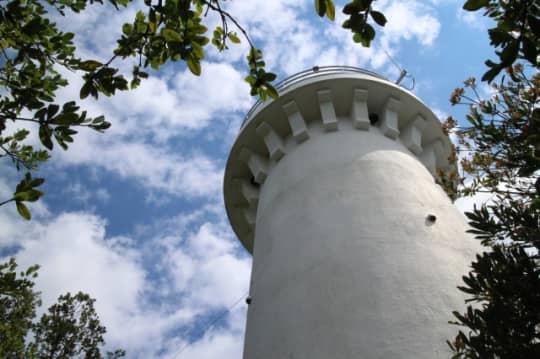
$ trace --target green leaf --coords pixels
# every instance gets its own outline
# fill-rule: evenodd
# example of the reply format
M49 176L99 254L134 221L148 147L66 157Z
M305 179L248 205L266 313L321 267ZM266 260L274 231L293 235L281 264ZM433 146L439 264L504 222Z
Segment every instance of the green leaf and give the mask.
M256 82L256 78L253 76L250 75L246 76L244 80L248 83L253 86Z
M264 74L263 77L262 77L265 82L269 82L274 81L277 77L278 76L274 73L268 72Z
M535 64L538 54L538 50L536 46L535 40L531 40L530 38L523 38L523 54L525 59L531 63Z
M34 202L38 200L42 195L43 197L43 192L40 191L35 189L30 189L28 190L23 192L19 192L15 193L14 197L16 201L23 201Z
M24 219L29 220L31 219L31 215L28 209L22 202L18 201L16 201L16 205L18 213L24 218Z
M204 51L202 47L197 43L194 42L191 44L192 48L192 52L198 60L199 59L203 59L204 57Z
M277 90L271 85L267 84L266 86L267 88L266 93L273 99L277 99L279 96L279 94Z
M48 125L41 125L39 128L39 136L40 140L45 147L50 150L54 149L53 148L53 144L51 140L51 134L52 136L51 130Z
M122 32L127 35L129 35L131 34L133 30L133 26L131 24L127 23L124 23L122 27Z
M503 63L500 65L507 66L514 62L517 57L517 56L519 49L519 45L520 43L518 39L514 39L516 40L511 41L503 50L500 56L500 57Z
M52 124L65 125L77 124L79 119L79 116L75 113L62 113L54 118L51 122Z
M30 182L30 186L33 187L37 187L43 184L45 180L42 178L35 178Z
M85 99L91 93L94 86L91 80L87 81L86 81L84 85L81 87L80 94L80 99Z
M84 61L79 64L79 69L90 72L90 71L94 71L99 67L103 66L103 64L101 62L93 60L86 60L88 61Z
M236 33L232 32L231 31L228 35L228 37L231 41L232 42L236 44L240 44L241 42L241 41L238 37Z
M498 66L494 66L482 76L481 81L485 81L489 83L501 72L502 68L503 67Z
M181 42L182 38L180 34L172 29L166 28L164 30L163 28L162 34L166 41L171 42Z
M189 69L194 75L199 76L201 73L201 65L199 61L190 57L186 60Z
M22 130L18 130L13 136L13 138L17 141L21 141L25 139L28 135L30 133L28 130L24 130L24 129Z
M39 120L43 121L47 112L47 108L45 107L44 107L40 109L34 114L34 118L39 118Z
M58 111L59 110L59 106L56 104L52 104L48 106L47 113L47 118L49 119L53 117Z
M489 4L489 0L468 0L463 6L463 8L464 10L473 11L479 10L481 8L488 5Z
M315 7L317 14L321 17L323 17L326 13L326 0L315 0Z
M326 9L325 13L328 18L332 21L336 20L335 19L335 5L333 1L334 0L326 0Z
M359 10L355 3L353 2L346 4L343 8L342 12L347 15L351 15L359 11Z
M207 32L208 30L209 29L205 26L200 24L197 24L191 28L192 31L198 34L203 34Z
M371 11L370 14L373 19L379 26L383 26L384 27L387 22L385 15L378 11Z

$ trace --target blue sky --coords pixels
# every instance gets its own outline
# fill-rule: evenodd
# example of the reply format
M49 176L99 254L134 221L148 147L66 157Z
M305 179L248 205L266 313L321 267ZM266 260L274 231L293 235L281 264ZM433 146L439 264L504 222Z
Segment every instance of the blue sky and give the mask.
M108 331L106 338L110 348L120 347L127 350L129 358L188 358L198 359L241 358L246 304L242 301L203 336L200 331L217 315L222 313L247 292L251 261L229 227L224 210L221 188L225 160L243 117L254 102L244 78L246 47L244 43L222 54L210 49L200 78L195 77L181 64L169 64L135 90L112 97L84 101L83 106L94 115L105 114L113 125L104 135L82 130L69 151L55 150L51 161L38 172L47 179L44 199L31 207L35 218L29 223L22 221L11 206L0 207L0 256L15 254L22 268L37 263L42 265L37 287L42 291L45 308L66 291L85 291L97 299L96 308ZM479 77L485 71L484 60L494 56L488 44L487 24L479 14L467 14L460 10L463 1L441 0L376 1L389 20L369 50L354 44L349 33L341 29L342 15L338 14L335 24L316 17L311 0L234 0L227 3L227 7L247 29L263 52L269 68L282 78L315 65L352 65L378 72L393 80L397 78L399 71L385 53L390 55L415 78L414 92L443 119L450 113L460 119L465 109L450 106L448 99L453 89L471 75ZM62 28L74 31L81 56L102 59L109 58L122 24L132 19L139 5L135 3L118 13L109 6L94 6L81 14L55 19ZM59 92L59 102L77 99L81 82L79 73L64 73L72 85ZM7 165L1 163L0 195L7 198L18 179ZM114 63L128 73L132 65L129 61ZM460 209L469 207L473 200L459 202ZM207 24L217 24L217 20L209 16Z

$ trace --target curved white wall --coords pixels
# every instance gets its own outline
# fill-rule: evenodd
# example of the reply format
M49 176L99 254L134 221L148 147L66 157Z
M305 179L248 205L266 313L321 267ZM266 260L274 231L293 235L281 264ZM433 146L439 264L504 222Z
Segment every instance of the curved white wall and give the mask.
M374 127L369 132L357 131L342 121L339 131L327 133L312 130L310 139L289 153L273 169L261 189L256 224L252 285L244 354L245 359L281 358L338 359L405 358L420 359L449 358L445 339L450 339L456 330L447 324L453 310L463 307L463 296L455 289L473 256L472 241L464 236L464 220L424 166L399 143L385 137ZM431 225L425 221L428 214L436 215L437 221Z

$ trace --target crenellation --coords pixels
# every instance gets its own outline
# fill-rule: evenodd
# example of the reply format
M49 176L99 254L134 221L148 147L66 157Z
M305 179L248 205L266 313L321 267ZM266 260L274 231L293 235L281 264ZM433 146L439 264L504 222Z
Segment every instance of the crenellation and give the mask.
M447 158L447 156L445 156L445 152L444 145L441 139L439 138L427 145L433 147L436 158L436 162L437 168L442 167L446 167L447 163L448 163Z
M400 132L398 123L399 117L400 101L393 97L389 97L383 107L381 119L381 123L380 127L384 135L392 139L396 139L399 135Z
M295 139L297 143L301 143L309 138L309 134L307 126L305 121L295 101L291 101L283 106L283 110L285 111L292 133L293 138Z
M369 119L369 115L367 103L368 97L368 90L360 88L355 88L353 95L353 101L351 113L351 120L355 128L361 130L369 130L371 125Z
M256 129L257 134L262 137L270 155L270 159L277 162L284 156L286 152L284 144L281 138L273 129L268 123L262 122Z
M426 166L433 176L436 176L436 172L437 168L445 166L447 161L444 161L444 146L441 139L437 139L426 146L425 146L423 151L419 157L422 163Z
M244 147L240 152L240 160L246 164L250 170L256 183L263 184L268 174L268 166L267 161L261 156L255 153L249 149Z
M401 133L400 137L404 145L412 152L417 155L420 155L422 152L422 132L425 126L425 119L421 115L417 115L414 119L407 124Z
M258 188L253 185L246 180L238 178L235 182L239 189L242 195L247 202L251 208L257 208L259 197L259 192Z
M320 109L323 126L326 131L334 131L338 129L338 122L333 102L332 101L332 95L330 90L321 90L317 91L317 95Z

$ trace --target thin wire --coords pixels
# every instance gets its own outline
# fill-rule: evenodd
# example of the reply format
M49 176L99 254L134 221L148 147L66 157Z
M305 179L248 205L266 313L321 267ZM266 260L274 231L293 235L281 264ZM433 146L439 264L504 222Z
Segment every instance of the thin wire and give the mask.
M219 314L214 317L212 321L207 324L204 328L200 339L203 339L210 328L212 328L216 323L222 319L228 314L243 300L249 295L249 290L237 300L230 306L228 307L226 311ZM175 359L179 357L183 352L194 343L188 342L177 351L171 359Z
M382 51L384 51L386 55L399 71L402 72L404 71L404 67L403 69L396 60L385 50ZM411 79L412 83L411 87L409 88L404 87L406 86L401 86L403 87L410 91L412 91L415 87L415 78L411 75L405 70L406 74L405 78L407 78Z
M388 58L389 58L394 65L398 68L400 72L404 70L403 69L391 55L390 57L390 54L385 50L383 50Z
M252 293L254 292L257 285L257 280L266 270L269 267L268 262L263 262L258 271L254 272L250 281L250 287L247 292L243 295L230 306L227 310L214 318L204 329L202 335L200 339L204 338L209 329L220 320L222 319L236 307L240 302L246 298ZM176 359L189 347L196 342L188 342L177 351L171 359Z

